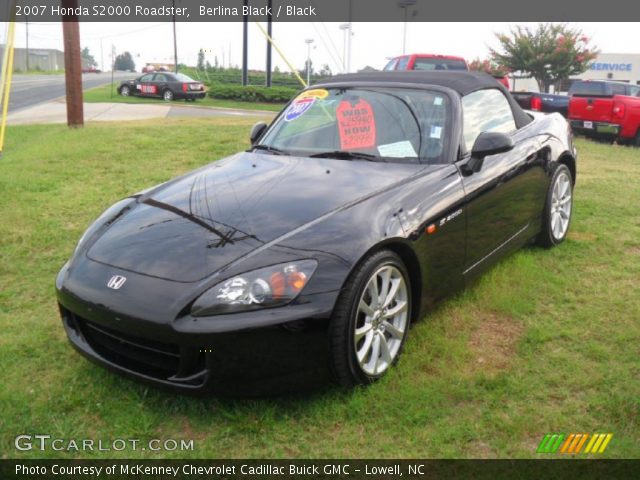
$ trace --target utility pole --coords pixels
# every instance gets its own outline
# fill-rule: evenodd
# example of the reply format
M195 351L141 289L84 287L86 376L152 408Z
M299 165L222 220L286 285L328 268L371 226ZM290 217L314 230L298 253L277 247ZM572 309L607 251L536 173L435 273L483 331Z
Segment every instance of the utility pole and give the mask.
M26 16L26 70L28 73L29 69L29 25L28 16Z
M80 46L79 24L77 15L67 15L63 17L63 29L65 72L66 102L67 110L67 122L69 127L77 128L84 126L83 103L81 51ZM76 10L78 6L78 0L61 0L62 6L72 11Z
M248 83L248 15L243 15L243 44L242 67L242 85L247 87ZM244 11L247 11L248 4L248 0L243 0Z
M173 32L174 54L174 69L175 73L178 73L178 63L177 46L176 25L175 4L175 0L172 0L173 10Z
M271 42L267 39L266 66L266 86L271 88L272 84L272 49ZM268 11L267 20L267 32L269 37L273 39L272 30L272 16L271 12L272 6L272 0L267 0L267 7Z

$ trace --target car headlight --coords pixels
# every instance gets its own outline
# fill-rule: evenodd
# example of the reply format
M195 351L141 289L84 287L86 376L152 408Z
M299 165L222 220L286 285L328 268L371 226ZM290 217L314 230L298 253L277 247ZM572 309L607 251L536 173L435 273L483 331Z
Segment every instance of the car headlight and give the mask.
M317 267L317 262L313 260L301 260L259 269L236 276L217 284L207 291L196 300L191 309L191 315L196 316L205 316L253 310L284 305L295 299L306 285Z
M130 198L126 198L116 203L103 212L87 229L80 238L76 245L73 253L74 257L76 254L87 240L91 238L94 234L104 226L112 221L117 217L131 204L136 200Z

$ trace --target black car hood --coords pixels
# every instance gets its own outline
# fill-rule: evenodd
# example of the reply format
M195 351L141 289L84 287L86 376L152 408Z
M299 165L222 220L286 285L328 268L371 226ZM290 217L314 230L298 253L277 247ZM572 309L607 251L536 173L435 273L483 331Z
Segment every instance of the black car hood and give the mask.
M91 246L87 254L92 260L130 271L176 281L193 282L208 276L258 247L345 205L384 189L414 174L425 166L387 163L306 158L265 154L240 153L196 171L140 197L139 204L111 225Z

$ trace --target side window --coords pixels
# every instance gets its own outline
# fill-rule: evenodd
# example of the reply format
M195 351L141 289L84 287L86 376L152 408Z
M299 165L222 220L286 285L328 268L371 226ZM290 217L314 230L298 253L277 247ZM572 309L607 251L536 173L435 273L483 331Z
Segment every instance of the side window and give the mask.
M640 97L640 88L635 86L629 86L629 96Z
M611 91L613 95L626 95L626 90L625 85L611 84L610 85Z
M154 80L156 82L166 82L167 80L167 79L166 75L162 74L156 74Z
M395 58L391 60L390 60L384 68L383 70L386 71L390 71L395 70L396 65L398 60L399 59Z
M466 148L468 152L472 149L474 143L479 134L483 132L493 132L510 133L517 129L511 108L505 96L498 89L487 89L474 92L467 95L462 99L463 113L463 135Z
M401 57L398 62L396 68L396 70L406 70L408 65L409 57L407 56L403 57Z
M150 82L153 76L153 74L147 74L149 75L145 75L140 78L140 82Z

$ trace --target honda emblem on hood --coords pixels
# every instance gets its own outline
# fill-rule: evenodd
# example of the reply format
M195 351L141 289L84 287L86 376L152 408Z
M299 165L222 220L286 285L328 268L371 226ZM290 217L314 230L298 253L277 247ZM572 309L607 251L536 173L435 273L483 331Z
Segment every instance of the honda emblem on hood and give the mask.
M112 289L117 290L121 288L127 280L126 277L119 275L115 275L111 277L107 283L107 286Z

